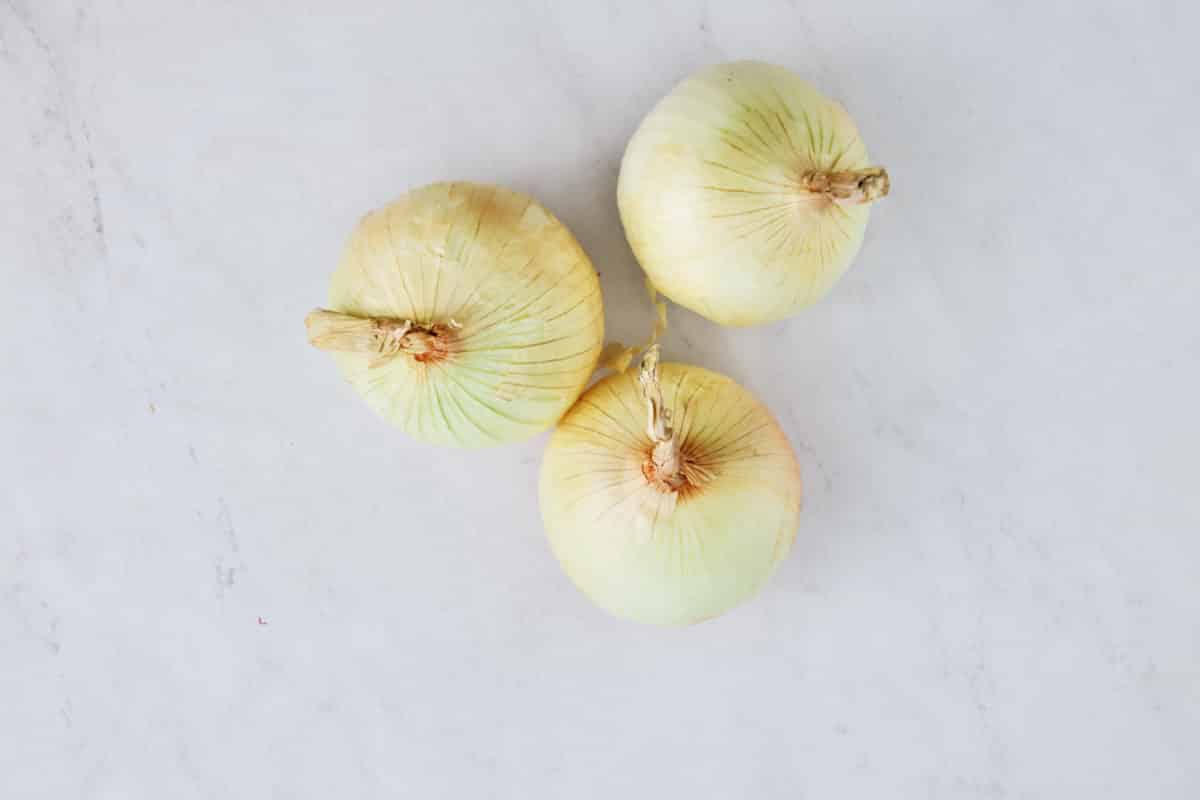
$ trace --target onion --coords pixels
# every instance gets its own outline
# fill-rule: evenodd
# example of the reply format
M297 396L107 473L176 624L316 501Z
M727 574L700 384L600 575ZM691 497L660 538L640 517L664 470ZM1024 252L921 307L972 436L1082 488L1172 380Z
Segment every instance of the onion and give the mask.
M700 368L681 364L660 364L657 344L646 353L637 379L627 373L610 376L589 389L559 424L547 448L540 476L540 507L552 550L573 582L598 605L616 615L642 622L675 625L689 624L716 616L755 594L789 550L796 534L801 498L799 467L787 438L764 406L731 379Z
M526 438L554 424L579 396L594 369L602 347L603 317L599 280L587 255L567 228L531 197L501 188L467 183L438 183L414 191L360 221L332 278L328 309L316 310L305 319L311 343L332 352L345 378L384 419L417 438L435 443L476 448Z
M780 67L756 62L735 62L706 69L681 83L648 114L630 141L623 158L618 185L618 202L625 231L634 253L654 285L670 299L724 325L750 325L784 318L825 295L847 268L861 246L869 214L868 204L889 192L887 171L870 165L867 152L847 112L796 75Z

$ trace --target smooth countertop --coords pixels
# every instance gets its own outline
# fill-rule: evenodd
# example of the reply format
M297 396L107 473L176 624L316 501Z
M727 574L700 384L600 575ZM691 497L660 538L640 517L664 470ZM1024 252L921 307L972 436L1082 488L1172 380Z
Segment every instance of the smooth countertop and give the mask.
M0 333L0 794L7 798L861 798L1194 798L1200 795L1200 468L1200 280L1197 11L1195 4L926 2L464 3L94 0L4 0L0 5L0 274L6 291ZM639 119L677 80L704 64L752 57L788 65L847 106L894 190L875 210L861 257L827 300L788 322L734 331L672 307L665 356L731 374L775 411L802 460L807 501L795 550L760 597L723 618L685 630L661 630L613 620L594 608L562 575L541 534L535 487L545 437L477 454L423 447L380 423L305 339L302 316L324 300L329 275L357 218L409 188L438 179L489 180L534 194L572 228L601 271L610 337L635 342L652 319L614 204L619 156Z

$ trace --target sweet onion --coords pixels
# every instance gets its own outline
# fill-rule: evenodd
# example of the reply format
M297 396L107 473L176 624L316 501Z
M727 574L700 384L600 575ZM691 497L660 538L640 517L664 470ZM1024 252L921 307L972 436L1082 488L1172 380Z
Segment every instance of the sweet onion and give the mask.
M599 280L587 255L566 227L531 197L501 188L467 183L440 183L418 189L365 217L355 230L331 281L328 309L316 310L305 319L312 345L332 352L345 378L384 419L417 438L435 443L476 448L521 439L552 426L580 395L594 369L603 345L603 316Z
M649 348L636 379L631 372L612 375L590 388L560 422L547 448L540 476L540 506L550 545L569 577L592 601L613 614L642 622L675 625L691 624L720 614L756 593L790 549L796 534L801 500L799 465L785 435L766 408L736 382L706 369L675 363L659 364L658 345Z
M617 187L620 214L631 249L655 286L670 299L722 325L750 325L784 318L827 294L861 247L869 213L867 205L890 191L887 171L872 165L856 127L844 108L786 69L758 62L735 62L706 69L678 84L645 118L627 146Z

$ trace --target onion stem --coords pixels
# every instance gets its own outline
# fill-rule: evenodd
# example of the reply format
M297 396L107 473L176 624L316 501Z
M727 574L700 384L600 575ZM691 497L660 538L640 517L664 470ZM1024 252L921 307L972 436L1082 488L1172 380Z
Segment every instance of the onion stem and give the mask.
M644 467L645 476L662 489L669 491L678 490L685 482L679 444L671 425L671 414L663 402L659 369L660 348L656 343L648 349L642 360L639 375L639 381L648 412L647 433L654 444Z
M824 195L831 200L853 204L866 204L886 196L890 190L890 181L887 171L881 167L872 167L863 169L832 172L815 170L804 173L801 177L801 186L807 191Z
M439 360L447 355L449 342L446 336L454 326L419 326L411 320L359 316L317 308L306 317L305 322L310 343L319 349L347 353L364 353L379 356L390 356L405 352L422 362Z

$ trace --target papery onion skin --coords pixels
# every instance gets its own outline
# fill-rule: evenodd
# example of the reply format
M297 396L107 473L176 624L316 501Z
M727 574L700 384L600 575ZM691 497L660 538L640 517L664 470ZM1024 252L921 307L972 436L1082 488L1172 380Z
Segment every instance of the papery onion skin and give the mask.
M568 229L548 211L527 195L498 187L463 182L434 184L413 191L365 217L354 231L330 284L329 308L343 314L385 321L394 327L411 321L411 337L425 336L420 347L391 346L388 353L334 352L345 378L384 419L418 439L438 444L477 448L524 439L553 425L580 395L595 367L603 342L603 310L598 278L590 259ZM320 346L313 324L323 312L314 312L309 321L310 337Z
M870 167L867 151L847 111L785 68L746 60L708 68L683 81L648 114L626 147L618 184L618 205L628 241L653 284L670 299L720 324L744 326L786 318L827 294L861 248L869 214L867 203L887 193L890 184L885 171L874 179L870 192L830 191L822 178L830 173L853 175Z
M746 390L724 376L693 366L667 363L660 368L663 402L670 411L685 468L694 477L678 491L667 491L648 474L647 461L655 445L647 430L646 402L632 373L610 376L588 390L561 421L546 450L538 487L543 521L552 550L573 582L599 606L619 617L661 625L687 625L717 616L755 594L789 551L796 535L801 504L800 466L786 437L767 409Z

